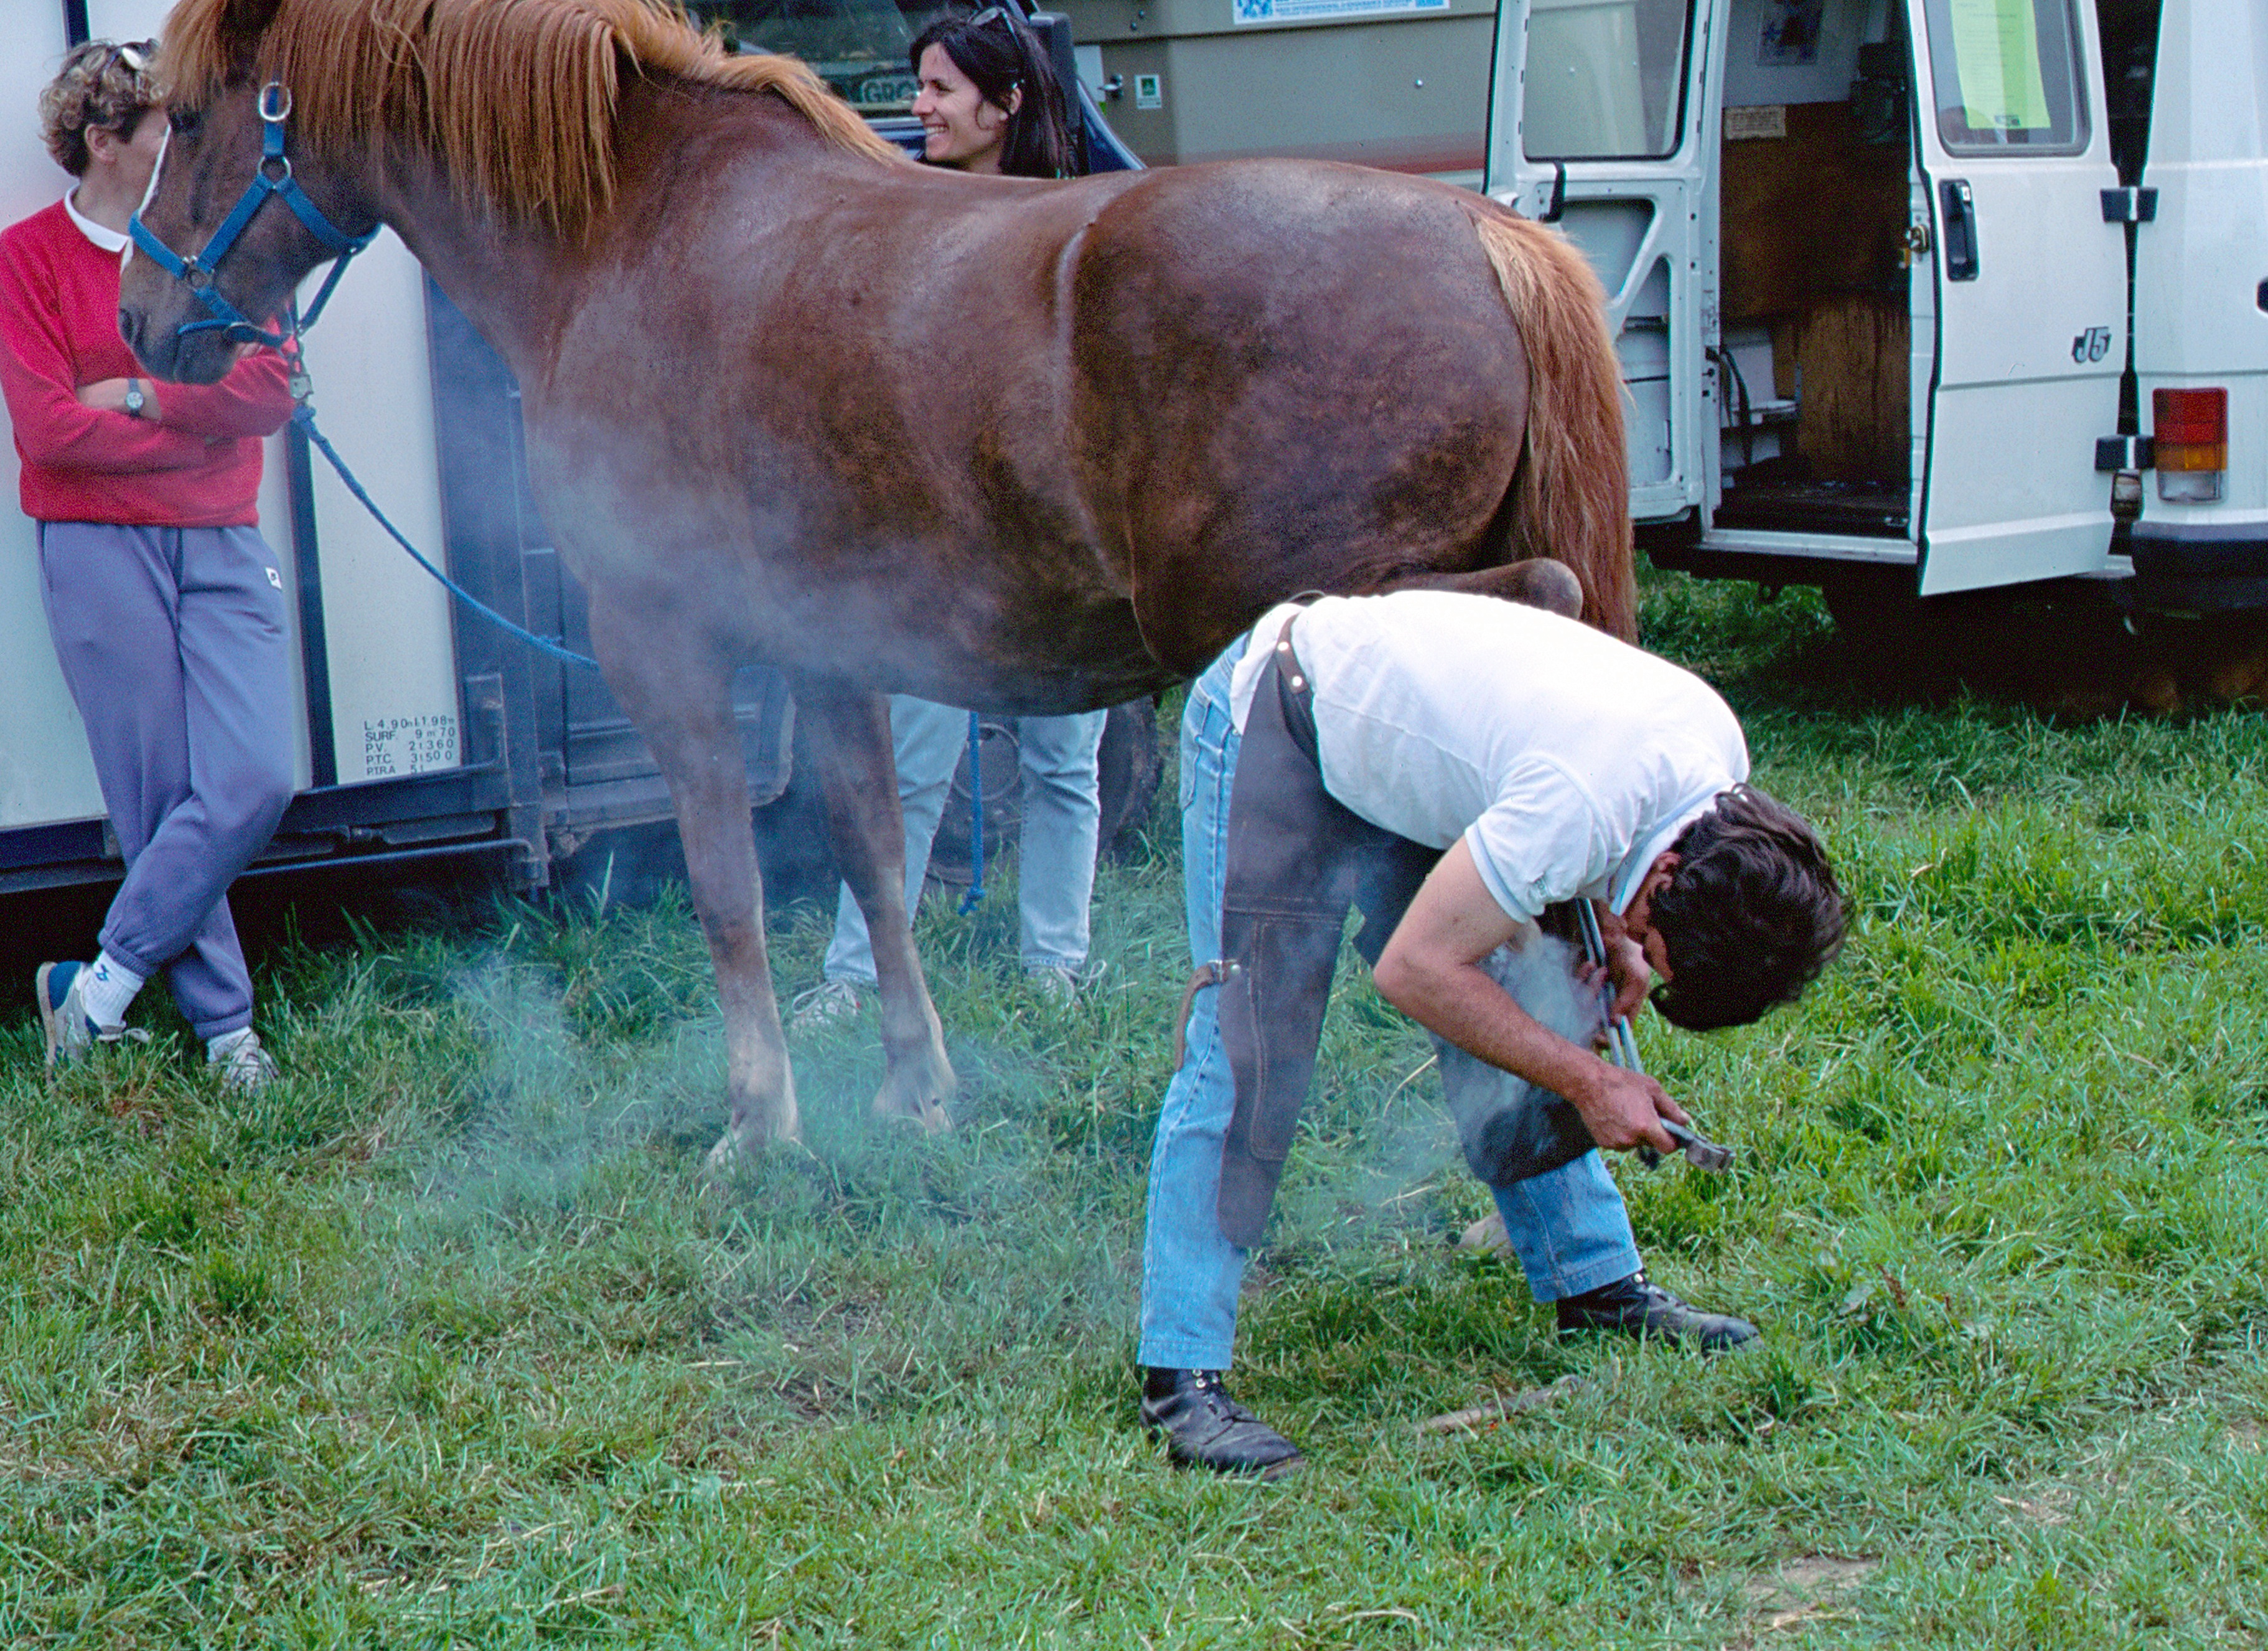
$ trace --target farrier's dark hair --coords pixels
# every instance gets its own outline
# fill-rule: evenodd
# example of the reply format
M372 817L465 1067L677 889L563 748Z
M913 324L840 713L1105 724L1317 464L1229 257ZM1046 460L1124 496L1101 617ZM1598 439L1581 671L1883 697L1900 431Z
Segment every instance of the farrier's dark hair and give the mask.
M1052 178L1074 176L1079 168L1066 126L1064 94L1046 52L1035 34L1008 7L1002 4L968 14L942 18L922 32L909 47L909 62L917 76L924 51L939 44L984 100L1005 110L1015 90L1021 88L1021 103L1011 114L1005 129L1000 164L1003 173L1015 176Z
M1848 912L1823 846L1808 822L1770 796L1744 785L1719 792L1711 811L1692 822L1671 845L1680 862L1650 903L1650 919L1662 936L1672 978L1656 989L1652 1000L1667 1020L1689 1030L1704 1031L1754 1021L1778 1005L1793 1002L1838 953L1845 939Z

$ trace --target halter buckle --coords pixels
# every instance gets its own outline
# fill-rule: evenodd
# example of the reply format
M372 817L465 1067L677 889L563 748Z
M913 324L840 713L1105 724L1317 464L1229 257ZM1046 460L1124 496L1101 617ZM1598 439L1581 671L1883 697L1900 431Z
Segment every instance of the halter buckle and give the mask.
M259 95L258 110L261 119L269 124L280 124L287 120L293 107L293 98L290 87L278 81L270 81L262 87Z

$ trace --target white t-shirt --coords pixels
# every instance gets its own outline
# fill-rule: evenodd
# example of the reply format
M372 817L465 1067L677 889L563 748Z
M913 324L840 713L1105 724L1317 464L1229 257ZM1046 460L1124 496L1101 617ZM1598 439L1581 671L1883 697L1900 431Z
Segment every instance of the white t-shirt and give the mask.
M1258 676L1288 616L1297 613L1292 647L1313 682L1319 755L1326 790L1363 820L1430 847L1446 849L1462 836L1485 886L1509 917L1534 920L1548 904L1582 896L1624 910L1653 862L1719 792L1749 776L1749 756L1739 722L1721 698L1695 674L1580 623L1494 598L1444 592L1417 591L1280 606L1262 619L1232 679L1232 716L1242 729Z

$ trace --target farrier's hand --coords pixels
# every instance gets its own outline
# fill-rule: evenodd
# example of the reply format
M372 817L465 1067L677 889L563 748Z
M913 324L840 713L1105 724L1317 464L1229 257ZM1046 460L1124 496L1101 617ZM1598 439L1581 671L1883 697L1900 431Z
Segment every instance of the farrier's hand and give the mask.
M1682 1124L1690 1123L1689 1116L1653 1079L1643 1073L1631 1072L1594 1059L1588 1082L1574 1087L1583 1093L1570 1093L1566 1098L1574 1105L1596 1144L1603 1150L1630 1150L1644 1143L1668 1155L1679 1150L1660 1124L1663 1117Z

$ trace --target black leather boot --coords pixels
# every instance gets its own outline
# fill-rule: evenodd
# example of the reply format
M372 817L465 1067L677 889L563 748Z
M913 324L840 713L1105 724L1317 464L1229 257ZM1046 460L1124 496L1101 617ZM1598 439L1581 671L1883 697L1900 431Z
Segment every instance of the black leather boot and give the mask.
M1146 1431L1167 1439L1170 1458L1179 1464L1201 1466L1219 1472L1253 1474L1263 1479L1274 1479L1299 1470L1305 1462L1297 1447L1229 1397L1222 1384L1222 1372L1147 1367L1140 1411Z
M1576 1296L1562 1298L1556 1303L1558 1330L1563 1337L1584 1330L1612 1331L1638 1337L1658 1336L1695 1341L1705 1352L1727 1352L1757 1338L1756 1327L1737 1317L1698 1310L1649 1280L1642 1271Z

